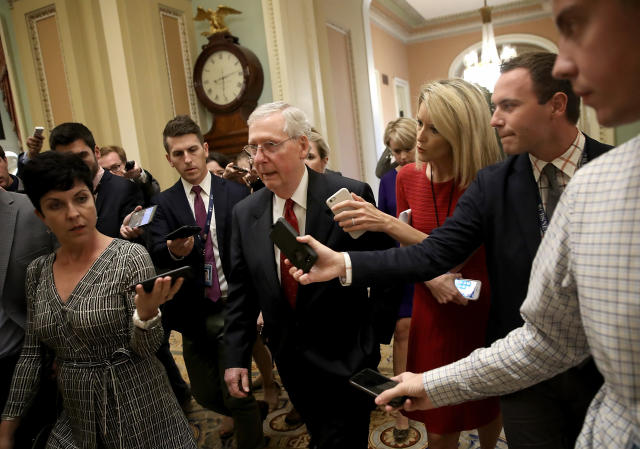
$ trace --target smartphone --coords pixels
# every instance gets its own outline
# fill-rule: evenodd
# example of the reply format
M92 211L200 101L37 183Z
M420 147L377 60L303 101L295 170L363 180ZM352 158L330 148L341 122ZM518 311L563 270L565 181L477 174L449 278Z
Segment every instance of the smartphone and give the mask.
M411 225L412 221L412 215L411 209L406 209L399 214L398 219L402 222Z
M270 237L273 242L284 254L295 267L303 270L303 272L308 273L318 257L317 253L306 243L298 242L295 238L300 234L281 216L271 227Z
M150 207L142 209L138 211L133 213L130 219L129 224L130 228L145 226L151 222L155 214L157 207L155 205Z
M202 229L198 226L189 225L185 225L169 233L165 236L165 240L173 240L182 238L186 238L200 233Z
M238 166L239 165L232 165L232 168L238 171L245 173L249 173L249 170L246 169Z
M172 285L179 277L188 278L192 277L192 268L188 266L184 266L177 269L171 270L153 277L132 285L127 288L127 291L135 291L135 289L138 284L142 284L143 288L145 292L150 293L153 289L154 284L156 279L162 277L170 276L172 279Z
M33 136L42 136L44 129L44 127L38 126L37 125L34 129Z
M454 282L455 286L464 297L470 300L477 300L479 297L481 286L481 281L468 279L455 279Z
M375 397L384 391L389 389L395 387L398 383L370 368L365 368L350 378L349 381L352 385L366 392ZM408 398L407 396L401 396L391 399L388 403L389 405L395 408L401 407Z
M125 171L128 171L134 168L135 164L135 161L131 160L132 161L127 161L125 164Z
M349 192L346 188L342 188L335 193L326 200L326 205L330 208L336 204L340 203L340 202L353 199ZM349 232L350 236L355 239L359 238L363 234L367 231L363 230L360 230L358 231L353 231ZM335 215L343 210L353 210L353 208L350 207L341 209L333 213Z

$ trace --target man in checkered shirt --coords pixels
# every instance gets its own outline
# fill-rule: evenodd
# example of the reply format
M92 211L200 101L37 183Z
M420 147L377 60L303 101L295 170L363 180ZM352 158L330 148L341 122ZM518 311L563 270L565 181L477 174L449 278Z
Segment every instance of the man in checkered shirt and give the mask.
M539 382L582 362L591 355L606 381L590 405L576 448L640 448L640 202L640 135L583 167L570 182L561 198L534 262L527 297L521 309L525 324L488 348L478 350L459 362L422 374L405 373L399 376L400 385L381 394L375 401L382 405L399 394L412 397L404 405L405 409L426 409L515 391ZM635 49L640 40L640 2L636 0L553 0L553 13L560 32L559 45L560 53L554 69L554 76L569 79L585 103L595 108L600 123L609 127L640 120L640 53ZM310 274L295 273L302 284L341 276L358 282L372 273L359 273L355 260L352 268L344 254L331 252L305 237L321 255ZM382 255L378 261L388 258L396 264L409 261L417 265L421 263L420 244Z

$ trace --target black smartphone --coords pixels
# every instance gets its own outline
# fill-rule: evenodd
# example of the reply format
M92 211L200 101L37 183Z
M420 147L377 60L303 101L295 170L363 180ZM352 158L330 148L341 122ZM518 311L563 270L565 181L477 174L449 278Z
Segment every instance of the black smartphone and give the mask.
M135 161L131 160L132 161L127 161L125 164L125 171L128 171L134 168L135 164Z
M156 205L143 209L133 213L130 219L129 224L130 228L145 226L151 222L155 214L157 207Z
M232 168L236 170L244 173L248 173L250 171L246 169L238 166L239 165L232 165Z
M299 235L293 227L281 216L271 227L270 237L273 242L285 255L294 266L301 269L307 274L316 261L318 257L317 253L306 243L299 242L295 239Z
M375 397L384 391L394 387L399 383L394 381L374 370L369 368L365 368L350 378L349 382L356 387L366 392ZM388 404L395 408L402 406L408 397L406 396L400 396L390 400Z
M173 240L182 238L186 238L197 234L201 232L201 228L198 226L189 225L185 225L169 233L165 236L165 240Z
M154 284L157 278L169 276L172 278L172 285L179 277L188 278L192 277L192 268L188 266L185 266L172 270L166 272L132 285L127 288L127 291L135 291L136 285L141 283L145 292L150 293L153 289Z

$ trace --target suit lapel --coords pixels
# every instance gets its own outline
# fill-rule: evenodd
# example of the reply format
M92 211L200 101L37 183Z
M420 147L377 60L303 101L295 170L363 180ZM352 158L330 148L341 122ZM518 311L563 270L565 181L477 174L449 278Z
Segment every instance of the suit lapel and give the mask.
M307 207L305 229L306 234L312 235L317 240L325 243L329 241L329 235L334 228L333 223L333 213L326 204L326 199L335 192L329 192L325 176L317 173L307 168L309 175L309 182L307 194Z
M510 179L507 184L508 188L507 194L508 202L507 214L510 210L516 216L521 232L521 236L525 241L531 257L534 258L541 240L538 216L538 200L537 187L533 175L530 161L527 153L517 156L514 165L513 170L509 175Z
M13 242L18 210L11 196L3 191L0 191L0 203L4 212L0 221L0 235L3 237L0 240L0 300L2 297L3 291L12 243ZM29 232L28 230L24 230L24 232Z
M272 209L273 193L264 188L252 195L263 195L258 202L258 206L252 211L253 222L248 227L251 236L250 241L253 243L251 251L260 256L262 266L264 267L263 273L265 280L265 287L267 292L272 292L284 301L287 301L280 293L280 286L275 259L275 254L273 244L269 236L272 223Z
M99 217L101 216L102 208L104 204L105 193L107 190L107 185L110 181L110 177L113 176L108 170L105 170L99 183L96 192L96 203L95 201L96 206L97 216Z
M174 213L179 220L179 222L191 225L196 225L195 218L190 206L181 180L179 180L169 189L170 197L170 202L174 208L175 206Z

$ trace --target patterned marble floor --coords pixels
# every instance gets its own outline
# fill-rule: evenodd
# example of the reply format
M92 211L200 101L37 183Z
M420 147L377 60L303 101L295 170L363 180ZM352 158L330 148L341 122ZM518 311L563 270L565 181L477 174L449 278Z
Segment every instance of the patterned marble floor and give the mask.
M428 448L426 432L422 423L411 421L409 438L402 443L396 443L393 437L393 418L383 411L379 409L372 411L369 438L369 449L423 449ZM306 448L310 439L304 425L288 426L284 421L285 416L292 406L284 389L280 397L279 406L269 414L264 422L264 434L270 437L268 448ZM221 421L221 416L203 408L193 400L187 410L187 417L201 449L224 449L218 436L218 427ZM182 356L181 335L174 332L171 337L171 348L177 363L185 379L188 380ZM458 448L471 449L480 448L477 432L462 432ZM391 375L391 345L381 345L382 360L378 369L384 374ZM495 449L507 449L507 444L502 434ZM257 399L262 399L262 389L255 392ZM254 365L252 375L257 376L257 370Z

